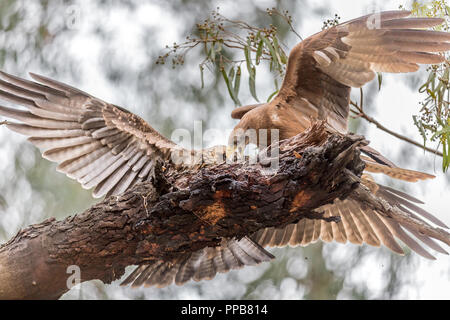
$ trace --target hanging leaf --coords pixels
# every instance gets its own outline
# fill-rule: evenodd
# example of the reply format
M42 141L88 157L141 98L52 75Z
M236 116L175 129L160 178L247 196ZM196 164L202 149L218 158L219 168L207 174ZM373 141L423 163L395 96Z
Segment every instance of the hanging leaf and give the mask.
M250 77L252 76L250 72L253 66L251 59L251 55L249 46L245 46L244 49L244 54L246 62L247 69L250 75Z
M436 132L431 138L432 139L437 138L435 137L440 136L443 135L441 136L449 135L450 133L450 126L447 126L441 130Z
M228 77L231 84L234 80L235 72L234 67L231 67L229 73L228 72Z
M259 100L256 93L256 84L255 86L256 78L256 68L254 67L252 67L250 71L249 83L249 87L250 91L251 94L256 101L259 102Z
M217 53L220 53L222 50L222 42L224 41L218 41L217 44L217 48L215 49Z
M431 83L434 81L436 74L435 72L431 72L427 80L419 89L419 93L427 92L426 91Z
M254 99L259 102L259 101L256 94L255 78L256 80L256 69L253 65L251 58L250 47L246 46L244 48L244 53L246 61L246 64L249 75L249 86L250 92Z
M270 102L274 96L278 93L279 90L278 89L275 91L268 97L267 102Z
M200 67L201 83L201 89L205 88L204 87L204 69L202 65L198 66Z
M446 136L446 138L447 146L446 151L443 156L443 170L445 173L448 169L450 165L450 157L448 153L449 150L450 152L450 141L449 136Z
M215 44L214 41L211 45L208 55L211 61L214 62L215 62L216 53L215 50Z
M447 171L450 165L450 158L448 153L450 150L450 141L447 136L446 138L444 138L442 142L443 148L443 158L442 167L444 172Z
M413 116L413 120L416 127L418 128L421 135L423 139L423 144L425 148L426 144L427 139L423 124L422 123L421 121L417 119L417 116Z
M280 66L286 63L286 61L283 63L281 56L281 50L279 46L278 41L276 37L274 37L273 40L273 45L274 49L278 64Z
M236 96L235 98L234 91L232 84L232 80L230 80L224 68L222 68L221 71L223 77L225 82L230 96L236 105L241 105L240 101L239 101ZM233 71L230 70L230 74L233 74L233 78L234 76L234 69L232 68Z
M382 82L382 73L378 73L378 88L379 92L381 90Z
M260 61L263 51L264 44L263 40L260 40L260 41L257 48L256 55L256 65L259 65Z
M237 100L239 93L240 85L241 73L241 69L239 65L237 68L234 84L234 95L236 98Z
M428 89L426 90L429 95L434 99L436 99L436 95L435 94L432 90Z
M288 58L283 50L280 47L280 56L281 62L285 65L287 64L288 60Z
M276 52L274 48L270 42L265 36L261 35L261 39L263 40L265 46L266 46L270 53L272 58L271 61L271 66L276 67L274 68L279 69L278 62L278 57ZM272 64L273 62L273 66Z

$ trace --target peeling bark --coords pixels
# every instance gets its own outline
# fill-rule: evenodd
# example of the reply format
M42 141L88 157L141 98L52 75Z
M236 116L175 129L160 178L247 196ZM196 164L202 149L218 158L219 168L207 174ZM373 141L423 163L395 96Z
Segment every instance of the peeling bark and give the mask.
M106 284L123 276L126 266L139 264L147 260L160 259L169 259L179 254L198 250L207 246L217 246L224 237L240 238L267 227L279 227L298 221L303 217L322 219L321 215L313 210L338 198L344 199L358 186L364 165L360 159L358 147L367 143L361 137L328 132L322 123L317 123L309 130L279 144L279 171L267 175L264 161L251 165L225 163L196 170L177 171L171 167L156 166L153 182L139 185L121 195L108 198L84 212L60 221L50 219L22 230L12 239L0 247L0 299L56 299L67 291L67 266L74 265L81 267L81 281L99 279Z

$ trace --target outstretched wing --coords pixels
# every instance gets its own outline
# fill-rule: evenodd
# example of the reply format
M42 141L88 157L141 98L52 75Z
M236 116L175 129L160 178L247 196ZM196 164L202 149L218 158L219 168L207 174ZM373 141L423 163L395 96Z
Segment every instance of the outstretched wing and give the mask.
M360 147L360 149L364 155L361 155L361 159L365 162L365 172L381 173L390 177L401 180L411 182L416 182L420 180L432 179L436 176L427 173L411 170L398 167L380 153L368 145Z
M374 78L376 72L389 72L394 73L418 71L418 64L436 64L444 61L444 57L433 52L442 52L450 50L450 33L418 29L431 27L441 24L444 20L437 18L404 18L411 14L407 11L389 11L361 17L325 30L306 39L293 48L289 57L285 79L277 97L278 101L294 107L303 115L316 117L325 120L337 130L346 133L349 110L349 97L351 87L360 87Z
M223 241L222 245L217 247L208 247L186 255L181 256L172 261L164 261L160 260L147 264L140 265L123 281L121 285L131 285L137 287L142 285L149 286L165 287L173 283L181 285L191 280L199 281L214 278L217 273L224 273L234 269L238 269L247 265L249 266L256 265L262 262L271 260L275 257L247 237L237 240Z
M120 107L105 102L75 88L45 77L31 74L36 83L0 72L0 99L25 107L28 111L0 106L0 115L20 121L20 123L7 122L7 128L28 136L30 141L42 150L44 158L58 163L57 170L78 181L87 189L95 187L93 195L97 197L121 194L132 186L151 178L153 165L159 160L167 161L175 152L178 157L180 152L189 153L161 135L142 119ZM173 261L157 261L139 266L124 283L164 286L173 283L182 284L192 279L198 281L214 277L217 272L225 272L247 265L252 265L271 260L273 256L247 237L239 240L224 240L220 247L209 247L180 257ZM217 156L213 150L207 149L203 157L208 156L211 151L212 162Z
M42 150L44 158L58 163L57 170L78 181L86 190L95 187L93 193L94 197L119 194L137 183L145 181L151 177L152 168L158 159L167 160L172 152L180 149L176 144L165 138L139 117L117 106L105 102L77 89L56 81L34 74L30 74L37 83L0 72L0 99L25 107L27 111L0 106L0 115L20 121L16 123L6 123L9 129L28 136L30 141Z
M427 235L402 222L371 209L365 208L356 197L352 194L345 200L335 200L333 204L329 204L316 209L324 212L324 218L335 217L340 217L341 221L337 222L324 220L302 219L297 224L291 224L281 229L269 228L263 229L255 233L251 238L261 246L280 247L288 245L295 246L299 245L304 246L319 240L326 242L335 241L341 243L349 242L360 245L364 243L377 247L382 244L398 254L405 254L396 239L400 240L413 251L428 259L436 259L420 244L422 243L441 253L448 254L440 245L433 240L433 235ZM444 223L415 204L423 202L400 191L374 183L366 178L364 182L377 196L387 201L390 205L395 206L411 217L426 223L419 215L441 227L448 228Z

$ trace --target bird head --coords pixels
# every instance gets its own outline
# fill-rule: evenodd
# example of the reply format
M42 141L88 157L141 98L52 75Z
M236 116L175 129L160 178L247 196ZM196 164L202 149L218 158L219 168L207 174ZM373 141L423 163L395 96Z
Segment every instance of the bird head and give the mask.
M259 130L264 128L265 122L265 111L266 107L265 103L260 105L245 106L234 110L244 109L240 113L240 122L235 126L228 139L227 158L231 157L235 155L240 159L242 159L245 148L249 144L259 145ZM239 112L235 112L236 115Z

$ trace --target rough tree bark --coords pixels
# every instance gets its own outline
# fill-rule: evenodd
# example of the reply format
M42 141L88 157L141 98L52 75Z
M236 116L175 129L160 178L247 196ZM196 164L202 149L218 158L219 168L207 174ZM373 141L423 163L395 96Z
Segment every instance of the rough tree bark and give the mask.
M126 266L139 264L147 260L169 258L184 252L195 251L204 247L218 245L223 237L242 237L253 233L261 228L279 226L295 222L304 217L323 219L320 214L313 210L338 198L345 199L359 184L359 178L364 167L357 147L366 143L361 137L328 132L322 123L317 123L308 131L279 144L279 170L272 174L265 173L265 161L252 165L224 163L195 170L176 171L173 167L155 166L154 182L139 185L121 195L108 198L84 212L60 221L50 219L22 230L8 242L0 247L0 299L56 299L67 291L67 266L76 265L81 268L81 281L99 279L106 284L123 276Z

